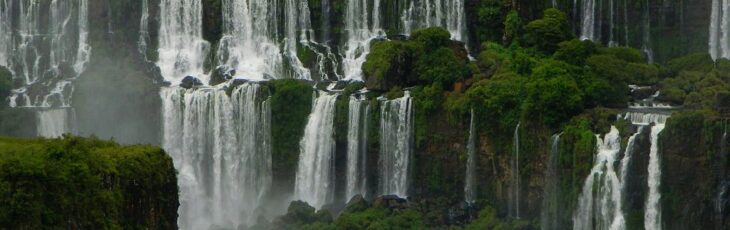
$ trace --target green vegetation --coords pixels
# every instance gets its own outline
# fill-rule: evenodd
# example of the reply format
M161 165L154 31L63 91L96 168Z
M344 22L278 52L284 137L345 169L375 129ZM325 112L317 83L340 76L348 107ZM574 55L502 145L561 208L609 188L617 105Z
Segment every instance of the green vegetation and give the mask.
M373 46L362 68L365 76L367 88L371 90L388 91L395 87L403 88L413 86L417 84L426 85L437 83L449 88L453 83L466 77L471 72L468 67L464 48L460 46L455 46L451 40L449 32L442 28L434 27L425 29L414 31L409 40L403 41L394 40L377 43Z
M306 82L297 80L279 80L268 82L271 96L271 113L272 119L271 130L273 146L272 151L272 167L274 182L281 185L292 186L299 154L299 142L304 132L308 116L311 111L313 90L311 85Z
M723 98L730 94L730 67L723 64L726 61L721 61L715 68L708 55L700 54L696 54L670 61L668 65L668 73L673 75L661 81L660 86L661 93L659 99L678 105L683 105L688 108L695 109L712 109L722 106Z
M556 9L551 8L544 11L544 14L542 19L535 20L527 24L524 29L525 31L525 36L524 38L526 45L534 47L547 54L553 53L557 48L557 46L560 42L568 40L574 37L571 31L566 15L562 12Z
M176 177L171 158L160 148L149 146L120 146L112 142L66 136L57 140L0 138L0 195L0 225L13 229L39 229L52 226L62 228L105 229L135 229L144 227L148 228L169 229L176 227L178 202Z

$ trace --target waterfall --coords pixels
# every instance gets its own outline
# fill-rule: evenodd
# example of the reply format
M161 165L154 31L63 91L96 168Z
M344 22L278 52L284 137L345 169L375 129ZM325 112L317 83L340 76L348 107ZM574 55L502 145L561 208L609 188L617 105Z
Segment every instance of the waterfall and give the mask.
M12 45L13 41L11 23L12 13L12 9L14 0L0 0L0 66L9 67L10 64L8 55L9 55L12 49Z
M476 185L476 178L477 150L476 141L477 135L475 125L475 114L473 108L470 113L471 114L469 130L469 134L467 146L467 162L466 166L465 191L465 201L469 204L473 204L476 200L477 196Z
M88 43L88 35L89 31L88 24L88 0L79 0L78 11L78 39L77 46L78 44L74 68L77 76L81 74L85 69L90 57L91 48Z
M658 153L659 149L658 142L658 135L664 128L664 123L656 123L651 129L651 139L650 156L648 170L648 194L645 211L644 222L645 229L650 230L662 230L661 207L660 199L661 197L660 191L661 175L661 167Z
M219 65L225 65L236 70L239 75L249 79L263 79L267 76L278 77L283 76L283 60L277 43L278 29L278 24L276 8L278 0L224 0L222 3L224 36L221 38L218 53Z
M338 95L325 92L319 92L320 95L316 98L302 138L300 144L300 152L299 161L297 169L294 194L295 198L307 202L315 208L320 208L324 205L333 201L334 193L334 164L335 142L333 132L334 125L335 103Z
M621 162L620 166L621 186L621 190L622 194L625 194L625 187L627 179L628 167L631 161L633 154L635 150L635 143L636 137L642 133L644 129L644 126L639 126L637 132L632 135L628 140L626 149L624 152L624 156Z
M345 200L348 200L354 196L359 194L363 196L367 196L367 176L366 172L367 166L368 124L369 104L367 100L361 100L351 95L349 102L347 145L347 170L346 179L347 183Z
M585 0L582 5L582 24L580 36L581 40L589 40L594 41L596 40L595 33L595 29L596 5L595 0Z
M56 138L61 136L66 133L73 133L73 130L71 124L73 113L72 109L66 108L61 108L57 109L38 110L36 114L37 120L37 136L49 138Z
M718 154L720 163L719 161L720 166L718 172L718 186L717 193L715 199L715 214L717 229L721 229L722 224L725 217L725 207L728 201L727 194L728 186L730 186L730 182L726 176L727 172L727 156L728 152L726 152L728 137L727 131L725 131L720 141L720 146Z
M730 58L730 1L726 0L713 0L712 3L709 39L708 45L709 47L709 53L715 61L719 58Z
M561 134L554 134L551 139L551 148L547 170L544 191L541 214L541 230L555 230L560 229L560 212L558 196L559 196L559 172L558 174L559 166L559 143Z
M643 38L642 51L645 55L649 63L654 63L654 55L651 43L651 18L649 1L645 0L643 18L644 16L643 34Z
M271 166L270 111L269 104L257 84L244 84L233 89L230 97L224 90L212 89L187 90L175 87L161 89L161 95L163 106L163 146L172 157L178 173L180 191L179 226L184 229L207 229L213 226L229 226L234 227L250 225L258 218L255 211L263 202L264 197L270 189L272 177Z
M666 121L671 115L666 114L650 113L634 112L629 112L622 117L633 124L641 126L637 133L639 133L647 126L651 126L650 135L650 150L648 170L648 177L647 181L648 189L647 198L645 203L644 224L646 230L657 230L662 229L661 210L661 205L660 201L661 195L660 191L661 177L661 167L658 153L659 149L658 136L664 128ZM628 167L622 161L622 168ZM633 146L633 138L628 145ZM627 148L627 155L630 154ZM655 110L662 108L654 108Z
M384 195L392 194L401 197L405 197L408 195L409 177L412 166L411 163L413 151L413 122L412 99L407 91L404 97L392 100L387 100L383 101L380 114L380 146L379 169L379 194Z
M384 31L381 29L380 20L380 0L348 0L345 15L345 29L347 36L347 40L344 46L344 52L342 64L345 79L362 80L362 71L361 66L365 61L370 49L370 44L372 40L385 35Z
M467 42L466 25L465 7L464 0L430 0L416 1L410 0L410 6L403 12L402 19L404 26L404 33L409 34L415 29L433 27L441 27L449 31L451 35L451 39L460 41Z
M616 42L614 37L615 29L615 0L609 0L609 8L610 13L609 18L610 22L609 23L609 41L608 45L609 47L613 47L617 46L617 42Z
M9 104L13 107L17 106L32 107L55 107L66 106L70 104L73 85L69 83L82 73L88 60L91 49L87 44L88 30L88 0L70 1L55 0L49 1L34 1L26 0L22 1L2 0L0 4L0 64L9 68L20 85L12 91Z
M285 2L284 16L285 20L284 31L285 31L284 50L283 52L286 59L290 64L292 72L292 77L302 79L311 79L310 71L303 66L297 55L297 45L300 44L304 46L308 45L311 37L313 37L311 26L309 9L307 1L287 0Z
M620 147L621 141L618 129L612 125L610 132L601 139L597 134L597 152L594 158L594 165L585 181L583 188L578 201L578 206L573 217L574 225L574 229L625 229L625 221L622 209L622 201L621 182L614 167L615 163L619 160Z
M624 4L623 3L624 28L624 42L626 43L623 45L628 47L630 46L629 37L629 30L628 11L628 3L626 3L630 0L623 0Z
M146 59L148 47L150 40L149 31L148 26L149 28L149 5L148 0L142 0L142 15L140 20L138 44L138 50Z
M513 141L513 156L511 160L511 178L511 187L512 193L510 198L509 207L509 214L511 217L519 219L520 217L520 171L519 169L520 165L519 160L519 147L520 149L519 133L520 123L518 123L514 130Z
M198 78L205 83L209 83L207 76L203 75L203 63L210 47L209 43L202 38L202 4L200 0L160 0L160 10L159 47L158 49L159 59L157 63L165 80L175 85L179 84L184 77L189 76L193 76Z

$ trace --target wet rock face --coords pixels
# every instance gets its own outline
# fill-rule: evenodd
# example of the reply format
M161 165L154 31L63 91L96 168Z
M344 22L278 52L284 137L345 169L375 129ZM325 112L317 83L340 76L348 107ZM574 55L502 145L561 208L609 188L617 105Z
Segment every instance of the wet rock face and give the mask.
M722 122L699 117L683 117L669 123L666 129L660 136L660 151L662 159L662 202L666 229L716 229L716 222L720 222L720 229L725 229L723 222L729 218L727 213L718 218L711 218L717 215L715 207L717 203L718 185L721 177L727 176L727 172L720 172L716 170L721 163L718 157L720 153L720 142L722 135ZM728 203L724 203L722 208L728 210Z
M180 87L187 89L190 89L194 87L201 86L203 85L202 81L192 76L186 76L181 82Z
M213 71L210 77L209 85L214 86L228 81L234 77L236 73L235 69L231 68L228 66L219 66Z

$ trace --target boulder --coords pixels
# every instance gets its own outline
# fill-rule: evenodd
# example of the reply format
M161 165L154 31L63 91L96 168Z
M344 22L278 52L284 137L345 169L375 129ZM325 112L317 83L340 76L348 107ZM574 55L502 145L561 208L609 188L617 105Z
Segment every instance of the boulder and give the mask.
M358 194L358 195L353 196L346 205L344 212L350 213L363 211L369 208L369 203L365 200L363 196Z
M408 204L406 199L401 198L395 195L385 195L377 197L373 202L372 206L378 208L386 208L391 210L398 209L404 209L408 208Z
M236 73L235 69L232 68L228 66L222 65L223 66L218 66L212 73L209 81L209 85L213 86L216 85L226 82L234 77Z
M180 84L180 87L187 89L193 88L194 87L203 85L202 81L199 80L199 79L192 76L186 76L182 81Z

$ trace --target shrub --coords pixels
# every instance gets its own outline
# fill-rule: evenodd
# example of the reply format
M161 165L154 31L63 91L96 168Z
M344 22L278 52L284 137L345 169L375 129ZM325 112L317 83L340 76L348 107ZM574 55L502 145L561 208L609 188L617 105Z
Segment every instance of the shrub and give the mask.
M414 81L411 76L411 70L416 57L417 48L413 43L406 41L387 41L374 44L365 62L362 67L368 89L375 90L386 91L394 86L403 86Z
M558 49L553 56L554 59L560 60L574 65L581 66L585 65L585 60L590 56L597 52L597 45L589 40L581 41L577 39L572 40L559 43Z
M528 46L534 47L546 54L553 54L557 49L559 43L569 40L574 37L571 31L566 15L562 12L556 9L551 8L544 11L543 18L529 22L525 28L525 41Z
M460 79L465 75L466 67L465 63L457 58L454 53L450 48L442 47L430 52L423 54L416 63L415 68L415 73L421 81L428 84L433 83L437 83L449 87L456 81Z
M439 48L448 46L451 42L450 36L451 37L450 33L446 30L440 27L432 27L413 31L410 39L418 43L423 46L426 51L436 50Z

